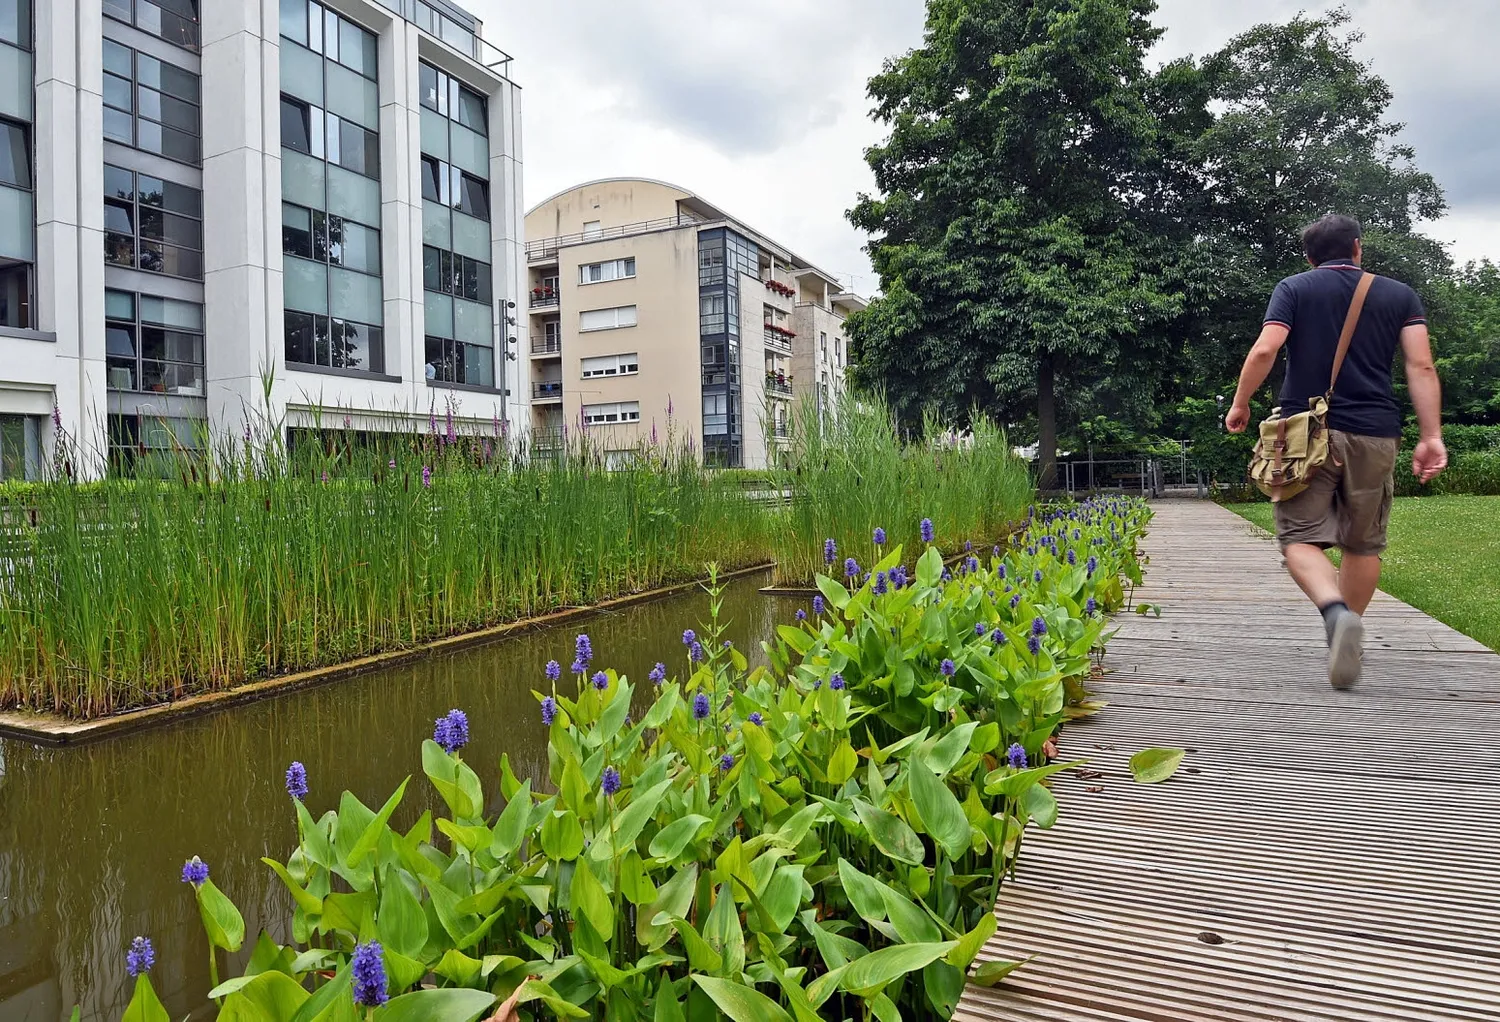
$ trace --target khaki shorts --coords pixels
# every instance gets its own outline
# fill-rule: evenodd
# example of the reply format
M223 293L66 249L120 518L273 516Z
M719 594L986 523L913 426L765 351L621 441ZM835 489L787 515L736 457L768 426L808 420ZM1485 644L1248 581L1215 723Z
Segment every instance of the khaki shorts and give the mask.
M1379 555L1386 547L1388 522L1394 491L1393 470L1398 448L1398 438L1369 436L1329 430L1330 458L1313 476L1308 488L1290 499L1273 504L1277 538L1282 549L1293 544L1310 544L1325 549L1336 547L1355 555Z

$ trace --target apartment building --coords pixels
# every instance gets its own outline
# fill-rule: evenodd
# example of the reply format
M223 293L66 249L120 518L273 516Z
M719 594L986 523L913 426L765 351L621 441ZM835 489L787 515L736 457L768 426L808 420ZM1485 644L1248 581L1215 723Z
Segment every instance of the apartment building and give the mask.
M527 426L529 360L518 356L526 271L521 236L520 93L509 79L510 57L484 40L478 19L444 0L0 0L0 479L40 475L61 431L82 452L76 472L129 471L143 452L201 444L207 425L223 436L241 436L249 415L294 432L320 420L369 431L451 411L462 424Z
M708 463L729 467L764 467L785 443L794 401L804 398L826 412L842 388L848 351L842 320L865 303L842 290L838 280L694 193L663 182L632 177L588 182L547 199L526 213L532 432L539 448L557 444L572 430L581 430L618 459L670 433L690 441Z

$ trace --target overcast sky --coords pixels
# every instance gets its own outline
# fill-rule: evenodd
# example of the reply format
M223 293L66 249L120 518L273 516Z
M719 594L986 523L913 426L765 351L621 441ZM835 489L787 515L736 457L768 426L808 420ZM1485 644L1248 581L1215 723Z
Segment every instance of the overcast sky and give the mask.
M859 235L843 216L860 191L874 186L861 152L883 134L869 118L865 84L885 58L920 44L925 4L912 0L458 0L486 21L485 36L514 57L512 76L524 89L525 190L528 207L583 180L622 176L660 178L696 192L866 294L877 288ZM1367 36L1358 51L1394 89L1393 119L1403 121L1421 167L1435 175L1447 194L1451 213L1427 231L1450 244L1457 259L1500 258L1500 65L1492 42L1500 32L1500 5L1491 0L1349 0L1354 24ZM1304 0L1159 0L1157 22L1168 30L1152 59L1204 54L1253 24L1330 6Z

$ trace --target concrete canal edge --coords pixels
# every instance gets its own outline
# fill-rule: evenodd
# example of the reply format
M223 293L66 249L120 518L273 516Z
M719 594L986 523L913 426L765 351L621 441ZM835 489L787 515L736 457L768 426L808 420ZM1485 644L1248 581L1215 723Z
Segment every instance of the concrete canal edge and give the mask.
M584 607L563 608L546 614L434 640L406 649L389 651L330 666L255 680L218 692L206 693L100 718L80 720L49 714L12 710L0 711L0 737L49 746L76 745L131 733L279 695L305 689L408 663L434 654L450 653L496 641L518 632L546 629L682 593L699 587L708 579L702 578L614 598ZM775 564L768 562L721 573L719 579L725 581L770 570Z

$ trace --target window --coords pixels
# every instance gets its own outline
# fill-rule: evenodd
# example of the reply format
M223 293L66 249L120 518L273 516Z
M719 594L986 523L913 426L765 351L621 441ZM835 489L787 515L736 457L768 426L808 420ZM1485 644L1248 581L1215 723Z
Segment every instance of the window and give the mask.
M42 442L45 419L41 417L9 414L0 415L0 481L39 480L42 474ZM0 0L0 12L5 8L5 0Z
M584 405L582 410L584 425L602 425L640 422L639 401Z
M280 0L280 34L367 78L377 78L377 39L375 35L331 10L309 0Z
M29 125L0 119L0 326L30 328L35 326L32 294L35 251L34 195ZM6 0L0 0L1 9Z
M428 380L485 387L494 387L494 353L491 347L428 335L425 340L427 373Z
M107 164L104 169L105 262L111 264L137 268L145 271L195 279L203 278L202 195L197 189Z
M637 307L632 305L598 310L580 312L580 331L584 332L629 327L637 325Z
M383 362L383 330L379 327L339 318L288 310L284 314L285 348L288 363L363 371L378 371Z
M599 237L602 233L601 221L593 221L585 222L583 226L583 233L586 238L595 237Z
M460 123L466 127L481 134L488 134L486 99L478 93L465 87L449 75L425 63L419 63L420 102L423 106Z
M105 15L133 25L147 33L194 52L198 51L200 41L198 0L104 0L103 9ZM2 33L6 9L15 6L16 0L0 0L0 33ZM20 0L22 8L27 5L28 0Z
M379 276L381 264L379 231L349 219L288 203L283 203L283 253Z
M635 353L582 358L582 378L586 379L609 376L632 375L639 372L638 357Z
M104 134L108 139L197 166L201 160L199 93L199 75L144 53L139 53L110 39L104 39L103 48ZM138 5L148 0L136 0Z
M33 0L0 0L0 40L28 50L32 48L31 8Z
M464 172L456 172L454 208L469 215L485 221L490 220L489 194L487 182Z
M283 95L280 102L281 116L281 134L283 146L305 154L313 155L311 106ZM317 155L321 155L321 146Z
M105 290L106 342L106 378L109 389L196 396L204 395L204 361L203 309L200 305L157 296L114 290Z
M636 260L632 257L597 263L580 265L580 285L636 277Z
M109 467L111 474L172 478L178 473L182 457L195 457L201 452L207 432L206 425L202 420L148 415L112 415L108 416Z
M445 294L488 305L493 302L492 269L489 264L430 246L423 246L424 289Z
M843 350L843 339L840 337L835 337L835 366L842 366L844 357Z
M424 154L421 158L422 170L422 193L424 199L444 205L481 220L490 220L488 182L465 172L432 156Z
M705 435L725 435L729 432L728 419L728 395L724 393L706 393L702 397L704 428Z
M820 350L823 358L826 359L828 355L827 333L820 331Z

